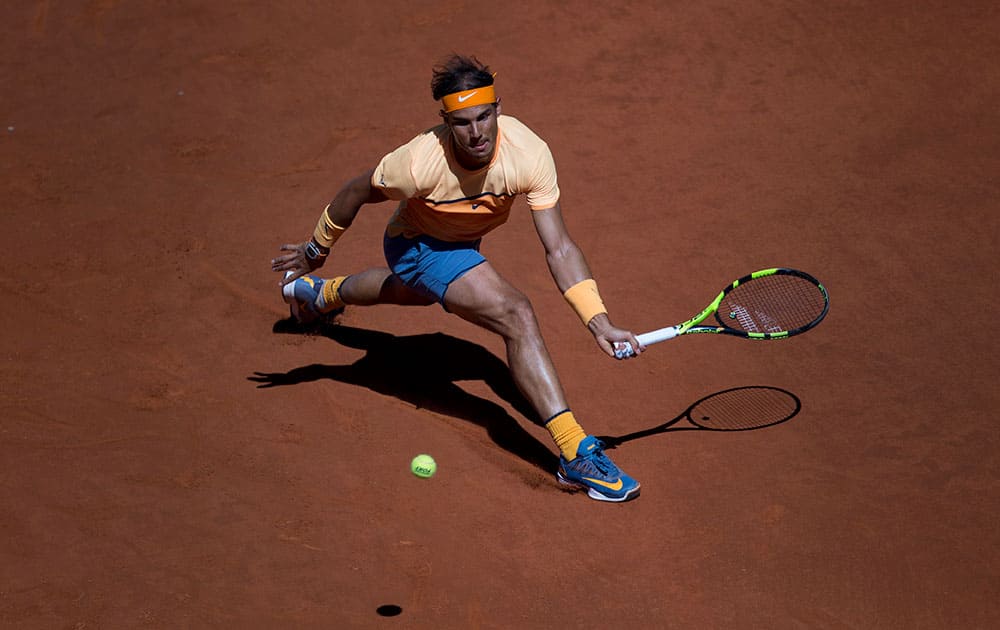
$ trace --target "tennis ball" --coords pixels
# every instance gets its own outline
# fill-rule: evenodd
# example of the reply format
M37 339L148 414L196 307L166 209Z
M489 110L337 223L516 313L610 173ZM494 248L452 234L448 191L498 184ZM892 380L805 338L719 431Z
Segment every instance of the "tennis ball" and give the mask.
M435 474L437 466L435 461L430 455L424 454L419 454L411 461L411 470L414 475L423 478L429 478Z

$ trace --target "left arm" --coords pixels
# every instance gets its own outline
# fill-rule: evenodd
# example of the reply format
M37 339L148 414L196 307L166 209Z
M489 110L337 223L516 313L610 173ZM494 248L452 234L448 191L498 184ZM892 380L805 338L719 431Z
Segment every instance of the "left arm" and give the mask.
M553 208L531 211L535 227L544 248L548 267L558 288L563 293L580 282L593 278L583 253L570 236L562 219L561 208L558 202ZM585 324L594 336L600 348L608 355L614 357L616 344L627 342L640 353L642 349L635 336L631 331L615 327L606 312L600 312L591 317Z

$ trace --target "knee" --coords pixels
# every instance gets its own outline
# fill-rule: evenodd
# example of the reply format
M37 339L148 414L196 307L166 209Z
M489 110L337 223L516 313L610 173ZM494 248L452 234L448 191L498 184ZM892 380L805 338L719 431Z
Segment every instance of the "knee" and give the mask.
M501 320L504 326L512 335L525 334L534 334L537 330L537 322L531 301L523 294L516 291L504 297L503 302Z

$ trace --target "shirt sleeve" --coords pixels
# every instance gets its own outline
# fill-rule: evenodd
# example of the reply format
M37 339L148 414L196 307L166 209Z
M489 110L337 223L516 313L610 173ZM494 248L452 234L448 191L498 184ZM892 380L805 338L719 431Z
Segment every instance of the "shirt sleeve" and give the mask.
M390 200L404 200L416 196L417 188L411 167L412 163L412 157L409 147L404 145L384 156L374 170L371 181L372 186L382 191Z
M558 202L560 194L557 181L557 173L553 157L547 145L543 145L543 150L539 152L539 157L529 178L530 186L526 195L526 200L531 210L542 210L554 207Z

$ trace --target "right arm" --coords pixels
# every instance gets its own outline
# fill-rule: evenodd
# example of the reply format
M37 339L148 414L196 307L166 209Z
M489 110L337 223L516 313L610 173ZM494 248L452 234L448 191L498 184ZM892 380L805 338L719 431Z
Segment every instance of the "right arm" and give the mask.
M371 186L371 180L374 169L371 169L347 182L337 194L326 210L333 223L344 228L349 227L358 213L362 205L370 203L377 203L388 200L380 189Z
M321 234L334 235L333 241L350 226L363 205L385 201L389 198L379 189L371 186L372 169L346 182L320 217L316 232L310 240L296 244L285 244L280 247L281 251L288 252L271 260L272 271L290 274L282 278L280 284L284 285L324 265L332 243L328 238L316 237Z

